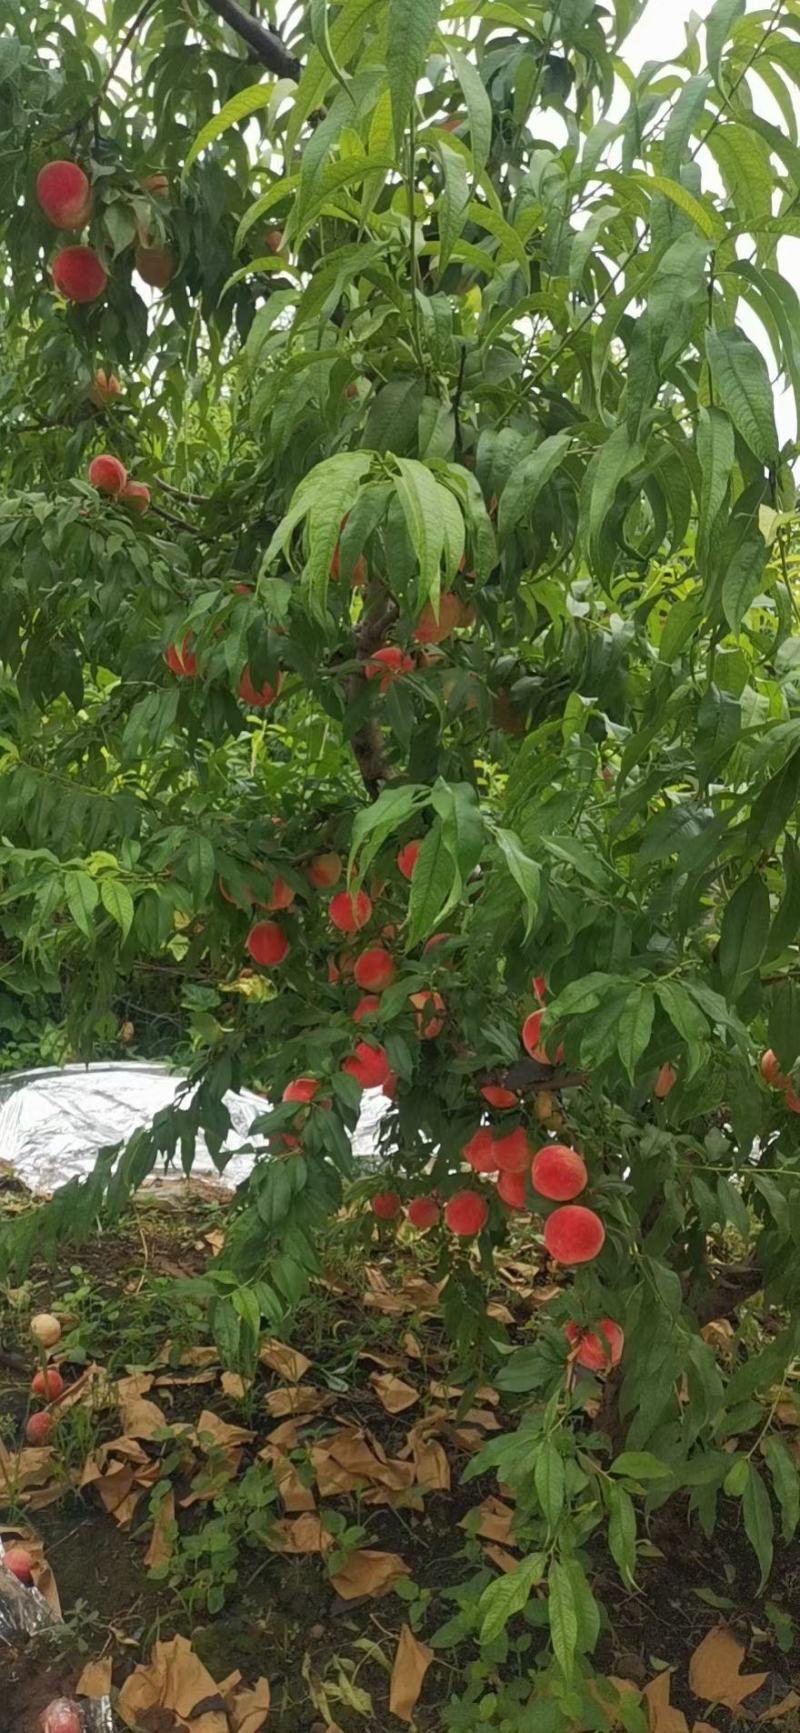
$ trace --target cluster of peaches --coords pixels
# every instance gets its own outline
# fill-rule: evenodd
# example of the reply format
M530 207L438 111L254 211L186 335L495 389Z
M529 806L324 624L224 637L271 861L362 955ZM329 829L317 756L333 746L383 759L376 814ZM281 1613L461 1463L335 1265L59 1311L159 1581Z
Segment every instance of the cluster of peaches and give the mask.
M40 208L54 227L65 232L80 233L90 221L93 207L92 191L86 175L77 163L67 160L58 160L45 165L39 172L36 183L36 195ZM86 244L75 244L61 248L53 260L52 271L54 286L64 298L78 304L93 302L103 294L108 282L108 273L95 248ZM140 234L134 253L135 268L144 282L153 287L165 289L175 269L175 260L170 247L147 245L147 236ZM154 198L164 198L168 192L168 181L162 173L144 177L140 187Z

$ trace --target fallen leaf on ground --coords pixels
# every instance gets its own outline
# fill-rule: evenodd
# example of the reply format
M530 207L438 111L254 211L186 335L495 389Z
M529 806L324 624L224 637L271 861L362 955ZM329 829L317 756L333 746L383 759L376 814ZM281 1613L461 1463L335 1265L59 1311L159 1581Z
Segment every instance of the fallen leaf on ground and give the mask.
M311 1367L312 1363L305 1354L276 1340L269 1340L262 1345L259 1354L259 1362L274 1371L289 1383L298 1383Z
M168 1428L169 1424L163 1411L157 1404L142 1396L134 1395L127 1397L121 1395L119 1402L121 1422L124 1434L130 1437L147 1440L154 1438L158 1432ZM128 1382L124 1379L120 1384Z
M419 1401L419 1393L410 1385L390 1372L382 1374L372 1374L368 1381L374 1390L385 1411L390 1414L396 1414L402 1412Z
M233 1400L240 1400L244 1398L250 1385L240 1374L229 1371L224 1371L221 1378L221 1390L224 1395Z
M459 1526L488 1540L507 1546L517 1545L512 1533L513 1509L491 1495L462 1519Z
M316 1509L313 1491L303 1483L295 1465L286 1454L277 1447L269 1444L259 1453L259 1460L269 1462L272 1466L278 1493L285 1510L291 1515Z
M349 1600L365 1596L377 1598L387 1593L401 1576L410 1574L410 1569L397 1554L361 1549L351 1553L339 1571L331 1577L331 1584L342 1599Z
M335 1400L329 1392L322 1392L310 1387L295 1387L268 1392L264 1399L264 1404L268 1412L276 1418L285 1416L314 1415L323 1411Z
M211 1410L204 1409L199 1416L194 1432L195 1437L201 1448L230 1450L252 1441L255 1435L253 1431L239 1425L225 1422Z
M418 1700L427 1671L434 1659L434 1652L415 1638L408 1626L404 1625L401 1631L391 1673L389 1703L390 1713L400 1720L410 1723L414 1708Z
M174 1540L170 1532L170 1525L175 1522L175 1497L171 1487L158 1504L155 1517L153 1531L145 1556L144 1562L148 1569L167 1563L172 1556Z
M505 1574L515 1570L520 1561L504 1548L494 1543L487 1543L483 1549L484 1555L492 1562Z
M650 1733L688 1733L688 1724L684 1714L671 1706L670 1699L672 1673L667 1670L658 1675L645 1687L642 1695L645 1702Z
M76 1695L96 1699L102 1698L110 1693L112 1678L112 1656L86 1664L75 1687Z
M276 1551L300 1555L321 1553L329 1549L333 1541L332 1535L323 1527L320 1517L312 1512L305 1512L293 1519L279 1520L273 1524L270 1533L270 1540Z
M158 1725L156 1717L152 1712L159 1709L171 1711L181 1733L229 1733L228 1716L216 1683L193 1650L187 1639L178 1636L168 1642L158 1642L154 1645L149 1662L138 1666L122 1686L118 1701L119 1714L127 1727L134 1729L146 1724ZM200 1706L203 1713L195 1713Z
M92 1407L111 1406L117 1398L113 1380L109 1379L105 1368L95 1363L90 1363L76 1380L66 1386L62 1394L50 1406L55 1417L91 1398Z
M791 1690L785 1698L764 1711L758 1718L761 1723L770 1722L782 1719L786 1715L800 1707L800 1694Z
M264 1677L260 1678L252 1689L240 1688L241 1675L236 1674L228 1681L223 1681L219 1688L224 1700L233 1733L258 1733L265 1723L270 1705L270 1685Z
M689 1665L689 1685L694 1695L708 1702L718 1702L733 1710L761 1686L768 1676L766 1672L749 1675L740 1674L740 1668L745 1656L745 1650L728 1627L720 1625L708 1633L690 1658Z
M408 1445L413 1459L417 1484L423 1492L438 1490L449 1490L451 1483L450 1465L443 1447L439 1441L426 1435L424 1421L419 1426L411 1429L408 1436Z

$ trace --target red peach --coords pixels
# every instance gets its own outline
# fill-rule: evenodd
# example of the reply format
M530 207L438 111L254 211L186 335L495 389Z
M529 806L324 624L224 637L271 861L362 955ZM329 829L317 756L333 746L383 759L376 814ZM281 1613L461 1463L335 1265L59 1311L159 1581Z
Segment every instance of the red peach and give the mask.
M255 962L264 966L275 966L280 964L288 954L289 944L279 924L269 921L257 923L251 928L246 941L246 948Z
M422 844L421 840L415 839L403 846L399 851L396 858L398 868L403 877L410 881L413 875Z
M28 1584L32 1583L33 1561L30 1553L22 1546L9 1546L3 1553L0 1562L21 1583Z
M180 644L170 644L164 654L164 659L171 672L179 676L192 677L197 673L197 659L191 648L195 635L191 632L187 632Z
M598 1215L592 1210L580 1205L568 1204L555 1210L546 1220L543 1236L546 1249L553 1259L565 1265L574 1265L590 1261L597 1257L602 1248L605 1238L605 1229Z
M531 1160L531 1151L525 1131L520 1127L511 1133L494 1141L494 1156L497 1166L501 1171L512 1172L521 1172L529 1167Z
M40 1447L45 1445L53 1429L54 1422L52 1414L47 1410L42 1410L30 1415L25 1428L25 1435L29 1444L34 1447Z
M239 697L252 708L267 707L274 702L280 691L282 679L279 671L274 688L268 681L258 690L254 686L248 665L241 675L239 686Z
M283 1091L282 1102L295 1102L308 1104L317 1093L319 1086L319 1081L308 1077L300 1077L288 1083Z
M372 912L372 902L366 892L361 890L354 894L346 891L338 893L331 900L328 906L329 919L337 929L348 934L356 933L369 922Z
M352 1020L359 1024L365 1018L380 1010L380 998L376 995L365 995L359 1001L352 1014Z
M40 207L53 226L68 231L80 230L88 221L91 213L92 199L90 184L83 170L76 163L66 160L58 160L45 165L39 172L36 183L36 194Z
M121 387L117 376L112 372L107 374L105 369L100 368L96 371L89 395L90 399L95 406L100 408L105 407L108 402L121 394Z
M265 243L268 249L275 254L282 252L284 238L282 230L275 228L270 228L265 231L264 238Z
M44 1371L40 1369L35 1373L31 1383L31 1390L33 1394L43 1397L49 1402L55 1401L62 1393L64 1389L64 1381L59 1371L54 1367L49 1367Z
M328 888L336 882L342 873L342 863L341 858L334 850L317 856L311 861L306 870L310 882L315 888L320 889Z
M88 481L99 491L115 495L120 494L127 484L127 472L123 464L114 456L104 453L94 458L90 464L88 472Z
M760 1068L762 1078L772 1087L785 1090L789 1085L791 1080L782 1070L776 1055L772 1049L767 1049L761 1057Z
M438 1222L440 1214L439 1207L434 1198L427 1196L420 1196L411 1200L408 1205L406 1213L410 1224L420 1232L426 1231Z
M400 1212L402 1207L401 1200L396 1193L390 1191L374 1194L371 1203L371 1207L375 1215L381 1220L394 1220Z
M419 618L413 634L415 640L422 644L440 643L458 626L464 623L464 606L455 592L445 592L440 595L438 613L434 609L430 602L426 604Z
M444 1017L436 1014L445 1012L445 1001L439 993L425 990L409 995L410 1002L415 1010L416 1035L421 1039L435 1039L441 1032L444 1026Z
M624 1346L624 1332L618 1324L611 1319L605 1318L600 1320L593 1330L584 1330L571 1320L564 1327L564 1334L571 1348L578 1347L574 1357L577 1363L586 1369L593 1371L609 1370L620 1362Z
M526 1193L526 1175L524 1170L518 1171L504 1171L499 1174L496 1182L498 1194L509 1207L516 1210L522 1210L528 1208Z
M169 185L167 175L161 172L155 172L142 178L140 184L143 190L156 199L163 200L169 196Z
M667 1096L675 1085L677 1079L677 1075L673 1067L668 1063L664 1063L659 1070L653 1089L653 1094L656 1099L661 1100Z
M149 488L146 484L134 481L128 481L121 491L120 498L130 509L142 515L148 510L151 497Z
M381 1088L388 1094L387 1085L393 1089L395 1081L385 1050L380 1046L373 1046L366 1042L359 1042L354 1053L344 1060L341 1068L358 1082L362 1089Z
M479 1129L462 1148L462 1155L474 1171L481 1173L497 1173L499 1165L496 1158L492 1131L487 1126Z
M407 655L397 646L387 646L375 651L365 664L364 671L368 680L379 678L379 691L384 694L394 681L414 668L413 659Z
M574 1198L586 1187L588 1177L585 1161L579 1153L566 1145L551 1143L540 1148L533 1157L531 1176L533 1188L539 1195L554 1201L565 1201Z
M272 884L269 900L263 906L270 911L276 911L289 908L295 900L295 890L280 877L276 876Z
M487 1103L497 1109L508 1109L516 1106L518 1101L516 1093L502 1086L490 1085L481 1086L480 1094Z
M135 269L144 282L150 286L162 290L167 287L175 271L175 258L171 249L165 245L149 246L137 245L134 252L134 261Z
M381 947L377 946L364 950L357 959L353 970L356 984L364 990L380 992L390 985L396 974L395 964L389 953Z
M466 1189L455 1194L445 1203L444 1214L445 1224L451 1232L460 1237L473 1237L482 1231L488 1220L488 1205L479 1193Z
M42 1733L81 1733L82 1720L78 1706L65 1699L60 1699L53 1702L45 1709L42 1719Z
M62 249L55 257L52 264L52 274L55 287L64 298L79 304L88 303L98 298L106 288L108 275L96 252L89 246L78 245Z

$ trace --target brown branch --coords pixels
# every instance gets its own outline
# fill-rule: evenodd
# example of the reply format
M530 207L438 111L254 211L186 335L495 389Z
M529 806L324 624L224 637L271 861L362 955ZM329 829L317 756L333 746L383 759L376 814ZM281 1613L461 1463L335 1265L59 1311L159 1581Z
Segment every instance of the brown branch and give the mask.
M302 65L287 49L279 37L242 9L237 0L206 0L209 8L246 42L258 60L277 76L299 81Z
M702 1294L692 1308L700 1326L718 1319L729 1318L736 1313L742 1304L761 1290L764 1285L764 1273L754 1264L746 1263L738 1265L732 1264L722 1268L706 1292Z
M385 755L384 738L379 723L370 717L352 735L351 745L366 789L372 801L377 799L382 785L391 778L391 770ZM370 587L375 607L364 616L356 634L357 654L359 663L363 664L383 642L387 631L397 618L399 610L394 598L388 598L383 585L377 582ZM354 704L363 690L364 674L362 667L347 678L347 699L349 707Z
M154 482L156 486L172 497L194 505L206 504L211 503L208 496L185 491L177 488L160 477L155 477Z

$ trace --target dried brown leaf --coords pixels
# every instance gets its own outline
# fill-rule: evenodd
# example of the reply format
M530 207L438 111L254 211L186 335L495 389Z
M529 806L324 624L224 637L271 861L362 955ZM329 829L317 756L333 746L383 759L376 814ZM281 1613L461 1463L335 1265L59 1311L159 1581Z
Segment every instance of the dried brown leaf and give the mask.
M144 1558L145 1566L152 1568L167 1563L172 1555L174 1541L169 1533L169 1527L175 1520L175 1501L174 1492L171 1487L158 1504L151 1538Z
M492 1562L506 1575L517 1568L520 1561L504 1548L494 1543L487 1543L483 1549L484 1555Z
M270 1705L270 1687L268 1681L262 1676L252 1689L245 1688L229 1691L224 1697L232 1733L258 1733L265 1723Z
M270 1534L272 1544L277 1551L294 1554L309 1554L322 1553L330 1548L333 1538L323 1526L319 1516L311 1512L305 1512L292 1519L280 1520L273 1524Z
M368 1381L374 1390L385 1411L390 1414L396 1414L404 1411L419 1401L419 1394L417 1390L391 1372L381 1374L377 1373L371 1375Z
M223 1371L221 1379L221 1389L223 1394L231 1400L242 1400L250 1387L250 1381L246 1381L240 1374L230 1371Z
M153 1710L170 1710L179 1733L229 1733L229 1725L224 1703L215 1682L185 1638L178 1636L168 1642L156 1642L148 1663L138 1666L122 1686L118 1701L119 1713L126 1726L135 1729L154 1720Z
M75 1688L76 1695L94 1699L102 1698L110 1693L112 1678L112 1657L108 1656L100 1660L88 1662L82 1672Z
M269 1340L262 1345L259 1354L260 1364L267 1366L288 1383L298 1383L313 1364L302 1352L276 1340Z
M6 1549L17 1544L22 1545L31 1557L33 1583L57 1618L61 1618L61 1607L55 1580L45 1554L44 1545L38 1536L22 1528L0 1526L0 1536Z
M397 1554L364 1549L351 1552L341 1569L331 1578L332 1585L342 1599L351 1600L366 1596L378 1598L390 1591L396 1581L402 1576L410 1573L409 1568Z
M268 1392L264 1399L264 1404L268 1412L276 1418L287 1416L314 1415L323 1411L332 1404L334 1398L330 1393L322 1392L310 1387L295 1387Z
M759 1717L760 1722L769 1722L779 1720L800 1707L800 1695L793 1690L779 1702L766 1709Z
M413 1711L418 1701L427 1671L434 1659L434 1652L416 1639L408 1626L404 1625L401 1630L391 1674L389 1701L390 1713L398 1719L407 1723L411 1721Z
M671 1672L667 1670L657 1675L644 1689L642 1693L645 1703L650 1733L688 1733L688 1724L684 1714L671 1706L670 1700L671 1686Z
M504 1546L518 1546L512 1534L513 1509L495 1497L490 1495L477 1507L460 1521L460 1526L488 1540L497 1542Z
M727 1626L719 1625L708 1633L690 1658L689 1665L689 1685L694 1695L705 1701L719 1703L734 1710L767 1679L767 1672L743 1676L739 1671L745 1655L745 1649Z

